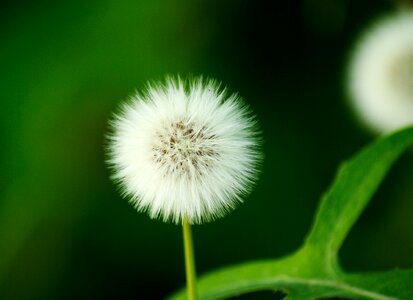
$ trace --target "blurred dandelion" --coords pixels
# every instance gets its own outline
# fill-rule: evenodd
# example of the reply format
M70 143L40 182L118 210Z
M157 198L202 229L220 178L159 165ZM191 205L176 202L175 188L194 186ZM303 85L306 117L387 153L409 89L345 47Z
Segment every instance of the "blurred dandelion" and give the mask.
M353 108L363 123L375 132L384 133L413 123L413 11L402 11L378 22L361 38L354 51L349 69L349 86Z
M113 179L119 183L123 193L139 211L147 211L151 217L183 224L183 228L188 294L189 299L196 299L195 268L190 224L206 222L222 216L235 207L249 190L257 177L257 168L261 158L259 135L256 128L256 122L249 109L236 95L228 95L215 81L199 78L185 82L180 79L168 78L164 84L149 84L146 93L133 96L128 103L123 106L120 113L115 116L111 124L112 131L109 136L109 164L113 170Z

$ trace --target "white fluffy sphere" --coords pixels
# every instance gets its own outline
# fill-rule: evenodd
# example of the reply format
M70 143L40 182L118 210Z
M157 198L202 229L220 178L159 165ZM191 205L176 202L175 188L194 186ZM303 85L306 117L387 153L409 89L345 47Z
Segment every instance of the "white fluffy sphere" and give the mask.
M168 78L164 84L148 85L146 93L134 95L128 103L123 106L120 113L116 115L111 124L112 131L109 136L109 163L113 170L113 177L120 185L124 194L130 199L132 204L140 211L147 211L151 217L179 223L185 218L191 223L199 223L219 217L235 207L241 200L241 196L247 193L257 176L257 167L261 159L258 134L255 120L247 106L235 95L228 95L212 80L195 79L187 82Z
M413 12L399 12L374 24L362 37L355 48L349 68L349 86L354 109L364 123L373 130L379 133L385 133L413 123Z

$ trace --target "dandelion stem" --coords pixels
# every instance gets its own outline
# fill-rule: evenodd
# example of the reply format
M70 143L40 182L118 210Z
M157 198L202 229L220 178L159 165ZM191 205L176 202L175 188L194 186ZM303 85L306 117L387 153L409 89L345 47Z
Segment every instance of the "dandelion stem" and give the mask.
M197 300L196 280L196 276L194 256L193 245L192 238L191 227L186 218L184 217L182 226L183 226L184 251L185 255L185 262L186 276L187 288L188 300Z

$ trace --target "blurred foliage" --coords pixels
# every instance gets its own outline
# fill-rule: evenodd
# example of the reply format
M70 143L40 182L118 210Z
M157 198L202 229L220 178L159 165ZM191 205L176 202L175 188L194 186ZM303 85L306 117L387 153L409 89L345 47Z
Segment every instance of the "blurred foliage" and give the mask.
M348 49L359 31L376 16L392 9L391 1L334 1L335 5L321 0L288 1L275 7L270 1L125 1L75 1L16 1L0 4L0 98L0 154L0 299L160 299L184 283L184 275L180 227L151 220L145 214L137 214L111 183L104 161L104 149L107 120L119 102L144 85L146 80L161 79L166 74L202 74L218 79L245 98L257 114L264 134L266 159L261 180L252 195L232 214L213 223L194 227L194 237L199 273L227 264L258 258L273 258L289 252L300 245L309 226L320 194L330 182L336 165L370 140L371 136L356 126L346 107L342 84ZM345 267L353 270L413 267L412 179L410 170L413 162L412 153L407 153L393 169L374 200L346 240L341 255Z

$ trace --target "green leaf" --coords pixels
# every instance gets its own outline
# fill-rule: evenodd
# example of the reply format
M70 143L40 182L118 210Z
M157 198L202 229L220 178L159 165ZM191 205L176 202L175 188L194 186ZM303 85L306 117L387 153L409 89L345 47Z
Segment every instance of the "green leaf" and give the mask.
M385 272L378 272L347 274L340 267L338 263L338 251L347 235L380 184L391 166L404 150L413 144L413 126L382 138L367 147L350 160L342 164L332 185L322 198L311 230L303 246L296 252L289 256L273 260L249 262L228 267L212 272L201 277L198 283L200 299L221 299L261 290L280 290L288 294L287 299L316 299L330 297L338 297L358 299L379 299L383 300L398 299L413 299L413 270L397 270ZM184 289L169 298L175 300L187 298Z
M379 140L367 147L352 159L342 164L331 187L322 198L320 205L313 227L306 242L317 247L327 255L336 255L345 238L378 187L391 166L406 148L413 143L413 129L409 128L386 137Z

